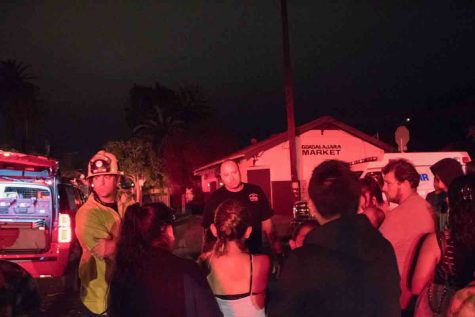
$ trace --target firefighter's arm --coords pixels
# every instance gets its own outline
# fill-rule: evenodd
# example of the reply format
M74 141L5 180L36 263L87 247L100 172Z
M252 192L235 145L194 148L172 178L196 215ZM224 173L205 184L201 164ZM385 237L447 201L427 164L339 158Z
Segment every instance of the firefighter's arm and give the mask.
M76 216L76 235L82 247L90 251L95 256L99 258L107 258L114 254L115 250L116 239L114 237L105 227L99 220L101 218L92 210L79 210Z
M113 258L111 257L115 254L116 244L116 239L111 238L113 239L99 239L96 245L91 251L95 256L101 259L106 258Z

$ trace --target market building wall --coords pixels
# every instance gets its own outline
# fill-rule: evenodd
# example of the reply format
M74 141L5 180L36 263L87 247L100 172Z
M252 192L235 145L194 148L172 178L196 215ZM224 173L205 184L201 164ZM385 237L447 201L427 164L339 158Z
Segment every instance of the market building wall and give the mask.
M313 170L317 165L326 160L335 159L344 161L349 163L354 161L371 157L383 157L384 150L346 132L341 130L310 130L297 139L297 156L299 171L299 178L301 181L301 186L303 195L302 199L307 199L307 192L306 188L307 182L310 178Z
M282 132L259 142L250 145L226 157L208 164L195 170L195 175L201 175L202 188L205 193L209 193L222 186L217 176L218 167L224 160L233 159L239 164L243 181L256 184L262 187L277 214L290 215L295 198L293 188L296 184L291 182L290 168L289 145L287 133ZM336 159L349 162L361 161L367 159L381 159L385 152L392 150L390 146L348 125L329 116L325 116L302 125L296 128L297 171L300 184L301 200L307 200L307 184L313 170L316 166L325 160Z
M309 130L296 138L298 172L303 200L307 200L307 184L313 170L316 166L325 160L336 159L348 162L375 156L379 157L384 154L384 150L342 130L334 129ZM246 159L244 156L237 160L241 171L243 181L254 183L262 187L277 214L290 214L293 201L291 186L289 147L289 142L285 141ZM211 191L222 186L211 169L206 175L202 176L203 191ZM215 185L209 184L214 181ZM215 170L220 167L216 165Z

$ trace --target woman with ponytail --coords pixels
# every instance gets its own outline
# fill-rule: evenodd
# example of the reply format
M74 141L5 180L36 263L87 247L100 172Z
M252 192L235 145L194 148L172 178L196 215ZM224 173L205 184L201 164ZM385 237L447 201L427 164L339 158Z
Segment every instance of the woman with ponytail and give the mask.
M110 285L108 315L113 317L132 316L150 317L155 316L222 316L218 306L208 285L198 266L194 262L176 257L171 252L175 238L172 225L173 221L173 215L170 209L162 203L154 203L141 206L137 204L130 206L126 211L121 228Z
M217 239L208 260L210 270L208 281L224 316L242 317L260 317L265 316L265 298L270 268L270 261L267 255L251 255L245 247L245 240L250 236L252 229L249 218L248 210L237 200L227 200L218 206L215 212L214 222L210 227L211 232Z

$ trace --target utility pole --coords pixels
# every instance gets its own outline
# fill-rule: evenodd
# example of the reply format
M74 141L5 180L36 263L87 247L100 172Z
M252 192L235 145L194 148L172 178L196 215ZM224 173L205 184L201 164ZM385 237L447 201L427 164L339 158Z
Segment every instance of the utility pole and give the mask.
M301 200L300 189L300 185L297 172L295 133L294 103L293 82L293 77L290 54L289 41L288 19L287 14L287 4L286 0L281 0L282 31L283 33L283 62L284 84L284 90L287 115L287 122L289 143L290 163L291 178L292 184L292 189L296 200Z

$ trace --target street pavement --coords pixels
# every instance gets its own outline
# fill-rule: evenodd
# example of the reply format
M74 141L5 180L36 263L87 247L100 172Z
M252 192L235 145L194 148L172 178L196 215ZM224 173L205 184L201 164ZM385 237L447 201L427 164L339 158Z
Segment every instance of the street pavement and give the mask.
M39 279L38 284L42 298L42 311L45 317L81 317L81 304L79 298L79 292L65 292L62 290L61 279L50 279Z

